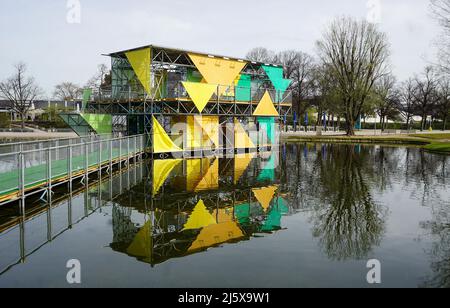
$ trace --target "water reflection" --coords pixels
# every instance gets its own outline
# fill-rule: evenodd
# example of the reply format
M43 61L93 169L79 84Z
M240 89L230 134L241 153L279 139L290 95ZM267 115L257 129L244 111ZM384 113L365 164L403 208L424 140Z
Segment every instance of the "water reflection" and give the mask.
M338 147L331 147L323 146L313 163L313 173L311 185L318 187L318 196L323 196L322 202L314 206L311 217L313 228L313 235L319 238L320 244L330 259L340 260L351 258L361 259L366 257L373 247L379 245L385 229L384 223L386 218L386 208L376 203L373 199L371 188L377 166L368 162L370 156L358 146L347 145Z
M248 240L256 234L269 233L282 229L281 217L289 212L288 204L276 178L278 166L279 152L259 154L241 154L232 159L209 158L184 160L156 160L152 162L152 181L142 187L133 189L133 195L142 194L144 202L136 203L128 198L115 199L118 204L113 207L113 241L109 246L114 250L136 258L140 261L155 265L170 259L201 252L213 247Z
M108 177L90 181L90 189L76 188L69 194L59 194L52 205L36 204L23 218L11 209L1 209L0 214L0 272L19 267L33 257L33 253L51 245L60 245L57 240L61 234L66 234L65 240L70 240L72 230L79 228L93 230L92 237L96 238L97 231L108 235L96 245L111 254L124 257L120 262L130 262L144 266L152 265L155 276L159 269L176 264L195 264L208 260L208 250L219 251L217 247L226 247L239 256L247 245L272 258L277 257L291 261L286 267L295 268L305 264L301 271L309 281L328 280L323 276L308 271L308 264L314 264L318 268L327 268L329 261L338 261L342 265L371 258L380 258L386 266L395 269L417 269L416 278L408 278L412 285L450 287L450 201L448 157L428 154L419 149L356 145L294 144L282 146L279 152L237 155L233 158L212 158L181 160L161 160L145 161ZM290 269L285 272L283 281L297 282L299 272ZM354 281L358 278L344 278L349 275L348 267L343 267L342 280ZM97 220L99 215L108 218L107 224L99 226ZM252 262L262 262L258 255L252 255ZM231 265L224 265L223 272L232 271ZM81 254L85 248L82 242L79 248ZM405 281L400 281L393 286L402 286ZM410 260L411 254L421 262ZM241 272L242 277L253 274ZM275 276L265 280L277 281ZM246 267L259 266L246 263Z

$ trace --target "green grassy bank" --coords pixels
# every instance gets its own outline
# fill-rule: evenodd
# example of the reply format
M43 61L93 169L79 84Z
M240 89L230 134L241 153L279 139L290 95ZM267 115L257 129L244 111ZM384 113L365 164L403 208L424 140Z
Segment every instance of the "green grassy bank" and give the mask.
M299 135L295 136L283 135L282 140L289 142L297 142L301 141L306 142L319 142L342 143L380 144L411 145L423 147L426 150L432 152L446 154L450 154L450 134L414 134L410 135L380 136L354 136L350 137L346 136L301 136Z

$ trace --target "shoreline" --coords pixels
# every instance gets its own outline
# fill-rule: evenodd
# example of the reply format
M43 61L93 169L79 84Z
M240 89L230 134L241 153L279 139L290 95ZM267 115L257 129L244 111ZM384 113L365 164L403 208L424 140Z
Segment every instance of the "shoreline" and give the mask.
M359 135L350 137L345 135L324 135L320 136L309 134L299 133L295 134L291 133L285 133L281 132L280 138L282 141L289 142L332 143L352 144L357 143L361 144L402 145L407 146L407 145L420 147L429 152L450 155L450 133L446 133L442 134L438 133L427 133L407 135Z

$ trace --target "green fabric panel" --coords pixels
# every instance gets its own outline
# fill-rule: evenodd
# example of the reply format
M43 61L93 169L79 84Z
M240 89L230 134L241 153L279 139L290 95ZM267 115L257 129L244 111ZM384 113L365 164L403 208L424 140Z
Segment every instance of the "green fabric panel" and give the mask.
M275 130L274 126L275 122L275 118L273 117L258 117L257 120L258 121L260 125L260 129L265 129L267 133L268 138L272 145L275 141Z
M250 221L250 204L243 204L235 206L235 216L240 224L243 225L248 224Z
M188 68L187 71L187 81L190 82L201 82L203 78L201 74L197 70L190 68Z
M264 169L262 169L257 179L259 182L263 182L268 181L273 182L275 179L275 157L276 156L272 155L269 161L265 164Z
M84 110L88 102L90 101L92 93L92 89L88 88L90 89L84 89L83 92L82 106L82 110Z
M249 75L242 74L238 82L236 89L236 100L239 101L250 101L251 99L251 84L252 84L251 80L251 76Z
M285 79L283 77L283 69L282 67L278 67L268 66L263 65L262 67L268 76L270 80L275 88L277 92L276 98L276 102L278 102L282 100L284 93L288 88L292 81L293 80Z
M260 231L267 232L278 230L281 228L281 222L282 214L275 208L273 208L269 213Z
M289 213L289 209L287 205L286 206L286 201L282 198L280 197L275 199L274 204L267 217L266 218L265 222L261 229L261 231L266 232L274 231L275 230L279 230L281 227L281 220L282 216L287 214Z
M112 132L112 115L110 114L82 114L82 116L89 125L95 130L97 134L111 134Z

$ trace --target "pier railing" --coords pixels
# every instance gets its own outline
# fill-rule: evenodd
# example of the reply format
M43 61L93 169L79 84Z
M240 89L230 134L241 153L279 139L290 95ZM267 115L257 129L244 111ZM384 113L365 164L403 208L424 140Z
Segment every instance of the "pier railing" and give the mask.
M0 154L0 205L21 199L23 207L26 197L41 192L47 195L47 200L51 195L51 191L53 187L66 183L70 185L74 179L80 178L87 181L89 174L100 171L104 168L112 169L113 165L122 163L142 154L145 149L145 134L116 138L106 138L101 136L94 138L69 140L64 145L43 147L30 150L23 150L25 146L18 144L20 149L11 152Z

